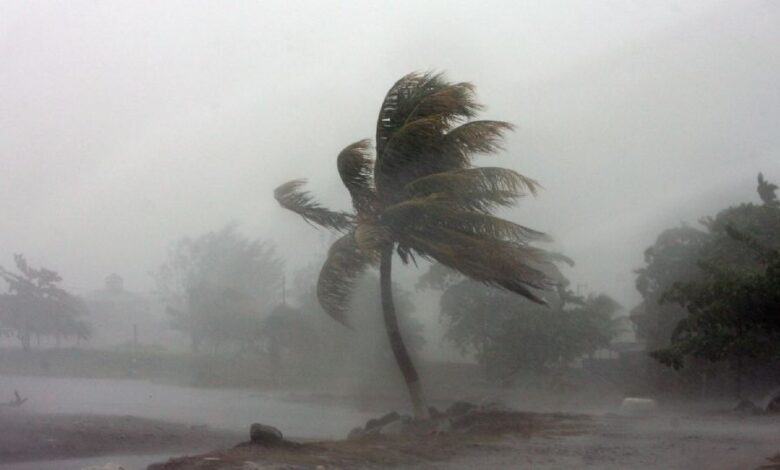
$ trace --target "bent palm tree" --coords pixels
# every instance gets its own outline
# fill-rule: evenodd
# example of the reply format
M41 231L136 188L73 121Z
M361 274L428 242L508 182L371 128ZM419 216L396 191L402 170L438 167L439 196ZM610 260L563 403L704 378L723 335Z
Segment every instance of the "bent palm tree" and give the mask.
M474 88L470 83L448 83L441 74L413 73L402 78L389 90L382 105L377 123L375 160L370 157L370 141L364 140L351 144L341 151L337 159L338 171L353 201L354 212L336 212L325 209L301 188L305 180L291 181L276 188L275 197L282 206L297 213L307 221L345 234L332 245L318 279L317 296L324 310L337 321L347 325L346 312L354 284L367 267L379 263L383 316L392 351L406 382L416 418L427 416L418 374L400 335L391 289L391 265L394 251L405 264L418 258L436 261L483 283L505 288L540 303L545 303L532 289L547 289L554 284L540 265L547 264L546 252L530 246L529 242L546 238L545 234L491 215L498 207L511 205L527 193L535 193L538 183L509 169L474 167L471 159L476 154L498 152L504 132L513 129L509 123L498 121L472 120L482 106L475 101Z

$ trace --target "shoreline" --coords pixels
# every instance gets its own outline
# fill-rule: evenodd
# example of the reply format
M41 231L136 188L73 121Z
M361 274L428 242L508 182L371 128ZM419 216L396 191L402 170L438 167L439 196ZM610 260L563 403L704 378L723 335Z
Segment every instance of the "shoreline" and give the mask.
M61 413L51 414L20 410L0 410L0 465L6 464L83 458L125 454L130 455L190 452L194 449L214 449L238 443L244 435L234 432L217 429L206 426L186 425L124 415L69 414Z
M559 413L528 413L508 411L477 416L476 427L442 433L373 434L345 440L312 442L278 446L247 443L207 453L174 458L150 466L148 470L236 470L246 468L297 468L302 469L333 468L356 469L405 468L426 468L461 470L477 468L553 470L563 468L582 468L604 470L638 470L706 468L711 469L780 469L780 420L775 416L756 417L731 414L712 415L659 413L655 415L579 415Z

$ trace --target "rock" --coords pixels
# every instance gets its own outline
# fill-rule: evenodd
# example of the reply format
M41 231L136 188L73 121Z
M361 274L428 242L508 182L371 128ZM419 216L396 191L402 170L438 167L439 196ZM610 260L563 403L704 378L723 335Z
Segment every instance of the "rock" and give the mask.
M742 399L733 407L733 411L743 413L755 414L761 411L760 408L751 401L747 399Z
M431 405L428 409L430 418L432 419L436 419L443 416L443 415L436 407L432 406Z
M379 418L370 419L366 424L364 428L355 428L348 434L348 439L353 439L364 436L375 434L379 434L384 427L389 424L398 421L401 417L397 412L393 411L393 412L388 413Z
M780 399L776 398L774 400L770 402L767 406L766 411L772 413L780 413Z
M281 431L274 427L257 423L253 423L250 428L250 439L253 444L270 445L278 444L284 441Z
M780 413L780 393L778 393L778 394L770 399L767 404L765 409L767 412L776 413Z
M449 406L445 412L446 415L451 416L458 416L466 414L471 411L478 408L475 404L463 401L458 401Z

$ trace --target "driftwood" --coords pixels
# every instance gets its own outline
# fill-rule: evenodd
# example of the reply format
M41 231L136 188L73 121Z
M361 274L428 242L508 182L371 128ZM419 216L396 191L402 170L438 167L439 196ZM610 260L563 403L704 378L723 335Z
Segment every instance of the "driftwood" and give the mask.
M20 407L21 406L26 402L28 398L24 397L25 398L22 398L17 390L14 390L14 399L6 403L0 403L0 407L1 406Z

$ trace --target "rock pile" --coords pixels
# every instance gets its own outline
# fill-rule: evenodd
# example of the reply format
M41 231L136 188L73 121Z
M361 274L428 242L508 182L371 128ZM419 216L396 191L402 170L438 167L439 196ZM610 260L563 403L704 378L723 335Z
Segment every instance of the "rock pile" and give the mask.
M429 407L429 418L425 420L413 420L409 415L401 415L394 411L375 419L371 419L362 427L356 427L348 434L348 439L354 439L374 435L400 435L411 434L420 435L443 434L454 432L468 432L474 417L482 415L486 413L506 411L506 407L496 402L487 402L478 405L470 402L458 401L449 406L443 413L434 407Z

